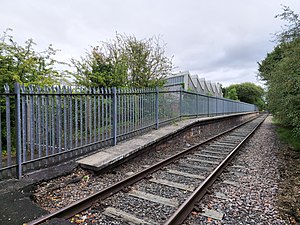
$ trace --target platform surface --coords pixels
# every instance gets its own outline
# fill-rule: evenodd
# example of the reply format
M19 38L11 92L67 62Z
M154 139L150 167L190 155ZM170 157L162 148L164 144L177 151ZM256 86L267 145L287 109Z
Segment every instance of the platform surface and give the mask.
M201 121L205 121L218 119L229 116L231 115L222 115L222 116L194 118L192 119L186 119L178 121L170 125L164 126L156 130L152 130L142 135L136 136L129 140L119 143L115 146L109 147L87 157L81 159L76 162L81 166L81 167L95 171L99 171L125 158L130 156L147 147L171 135L176 133L181 130L185 129L185 128Z

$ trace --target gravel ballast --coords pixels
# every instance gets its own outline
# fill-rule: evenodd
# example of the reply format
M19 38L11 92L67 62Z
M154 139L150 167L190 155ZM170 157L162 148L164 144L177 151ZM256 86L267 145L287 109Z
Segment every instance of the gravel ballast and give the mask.
M279 169L282 162L279 157L282 150L282 146L278 140L273 126L271 122L272 117L269 116L248 142L243 146L238 154L226 170L210 189L208 194L200 201L184 224L273 224L294 224L288 220L286 215L279 207L280 202L278 198L284 190L280 190L281 179ZM205 209L211 209L223 214L222 220L216 220L211 217L202 216ZM221 193L224 198L215 197ZM230 186L227 181L234 182Z
M209 192L195 208L191 215L185 222L185 224L297 224L297 213L299 210L299 200L294 196L300 193L299 189L290 188L291 197L284 191L293 185L299 184L294 179L291 183L291 173L285 162L286 158L282 156L282 146L278 140L271 122L271 117L268 117L251 139L244 146L225 172L211 188ZM92 173L81 169L76 169L72 174L39 184L35 192L34 196L37 202L45 209L49 211L54 211L94 192L104 188L133 174L156 162L177 152L187 145L199 142L199 140L193 140L170 148L155 152L147 153L136 158L102 174L98 175ZM222 220L216 220L210 217L205 217L201 215L206 208L218 211L223 215ZM106 217L98 217L98 221L94 218L92 223L99 224L119 224L118 221L109 223ZM224 198L216 197L220 192ZM290 200L293 204L287 205ZM82 222L82 217L77 219ZM290 184L287 184L286 180L289 180ZM153 215L152 220L156 219Z

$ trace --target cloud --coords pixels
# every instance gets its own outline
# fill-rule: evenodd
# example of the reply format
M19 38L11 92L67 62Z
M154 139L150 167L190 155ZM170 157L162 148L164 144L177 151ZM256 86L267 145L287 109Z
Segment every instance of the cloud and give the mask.
M188 70L192 73L198 73L215 81L226 83L249 81L256 81L257 62L262 60L275 44L270 42L271 34L279 30L282 23L273 17L282 11L280 4L287 5L296 12L300 12L300 6L297 1L289 0L275 0L271 2L267 0L254 0L250 1L230 0L225 1L219 0L206 1L202 0L167 0L163 1L159 0L104 0L100 1L88 0L32 0L28 1L18 0L2 0L0 11L0 32L9 27L14 29L13 34L18 42L22 43L29 38L33 38L38 44L37 48L45 49L51 42L55 48L61 49L58 55L59 59L69 60L70 57L78 57L84 54L90 45L97 45L101 41L106 41L115 37L116 32L123 34L134 35L140 39L159 35L167 44L167 56L174 56L174 64L178 70Z

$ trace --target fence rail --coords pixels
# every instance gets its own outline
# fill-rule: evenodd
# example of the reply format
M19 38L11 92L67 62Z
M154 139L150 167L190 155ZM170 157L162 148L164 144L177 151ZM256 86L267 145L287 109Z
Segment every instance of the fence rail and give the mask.
M111 88L107 89L91 88L76 88L55 86L42 88L32 86L26 87L15 84L13 92L6 84L4 93L0 94L0 151L0 178L12 176L21 177L23 173L44 167L93 151L105 146L114 145L133 136L151 129L157 129L162 125L184 117L195 116L211 116L236 113L257 111L257 107L254 105L222 98L212 97L181 90L171 91L157 89L121 89Z

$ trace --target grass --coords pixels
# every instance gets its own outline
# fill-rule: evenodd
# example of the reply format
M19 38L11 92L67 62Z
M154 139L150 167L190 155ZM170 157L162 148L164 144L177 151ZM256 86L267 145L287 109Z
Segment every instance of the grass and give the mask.
M279 123L275 120L273 120L273 123L277 126L276 130L281 140L282 140L286 143L290 145L294 150L299 151L300 151L300 141L299 137L296 137L293 133L291 129L291 128L283 126L283 125Z

